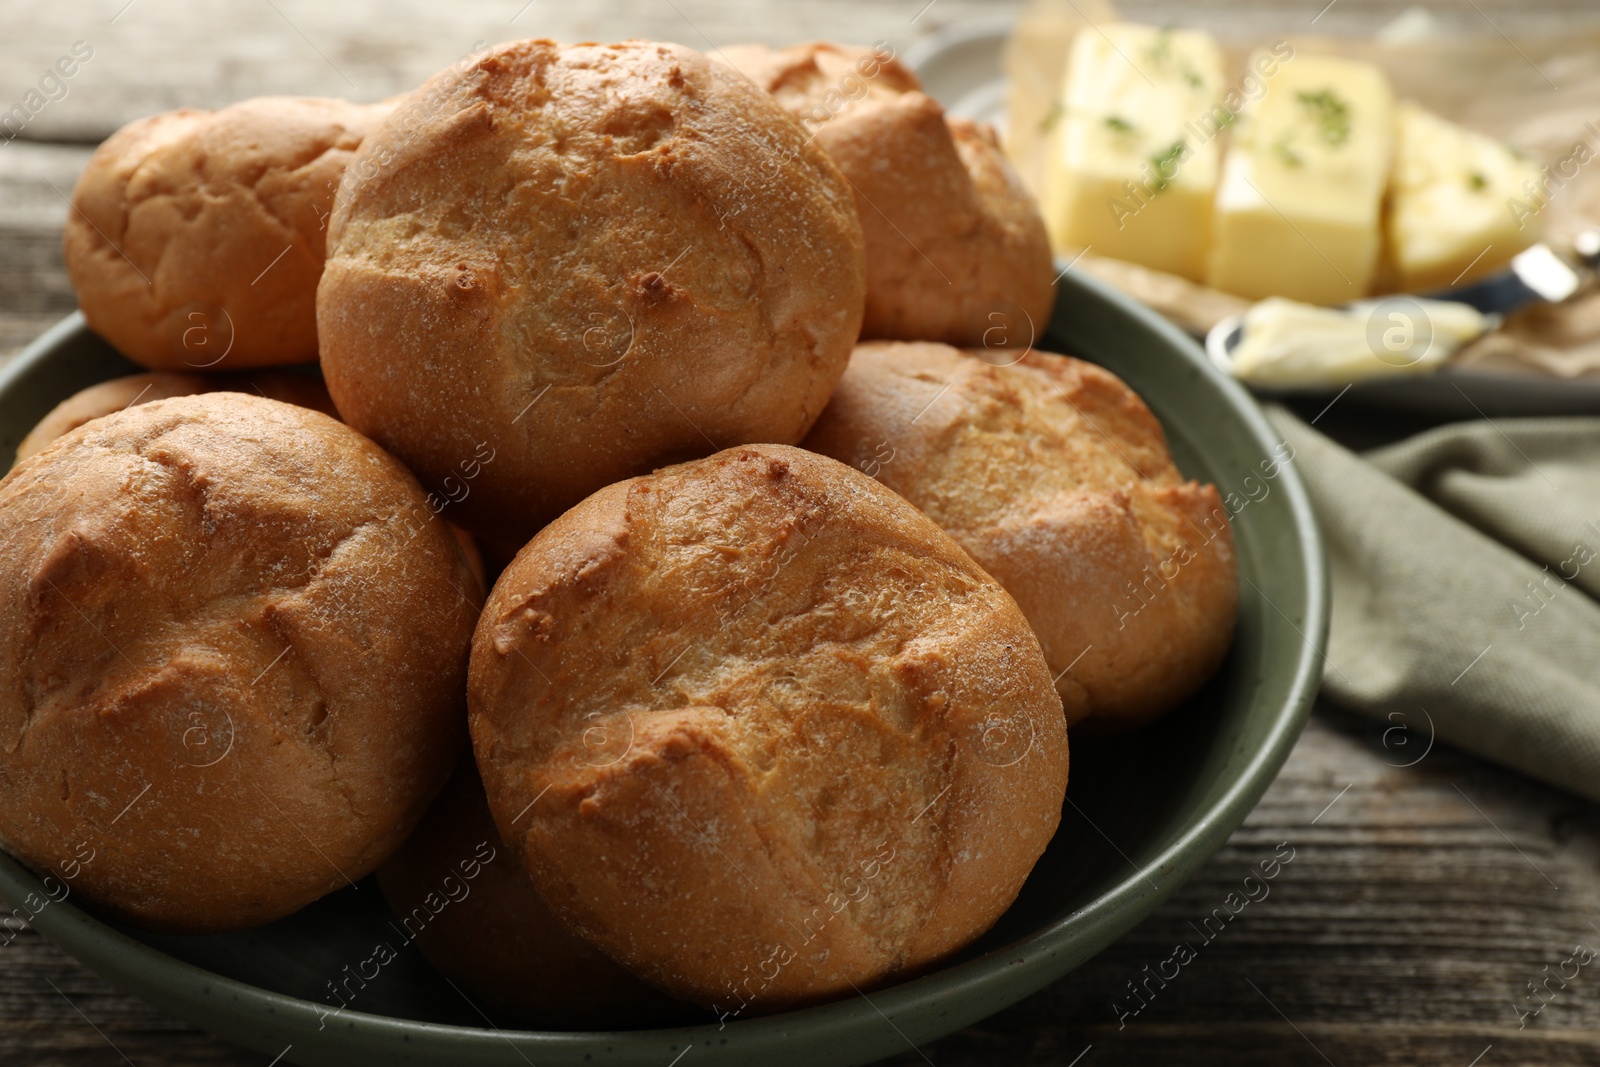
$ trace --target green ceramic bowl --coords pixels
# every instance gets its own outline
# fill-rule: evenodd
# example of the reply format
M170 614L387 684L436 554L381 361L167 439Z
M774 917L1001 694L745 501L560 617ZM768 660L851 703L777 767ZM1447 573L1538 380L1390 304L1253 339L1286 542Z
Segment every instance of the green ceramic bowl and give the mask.
M342 1011L334 1012L327 984L393 934L383 902L370 880L260 930L209 937L158 936L121 928L67 902L49 904L29 920L38 931L104 977L183 1019L272 1058L308 1066L383 1062L387 1067L604 1064L666 1067L693 1045L693 1067L760 1062L765 1067L863 1064L929 1041L1004 1008L1071 970L1117 939L1195 872L1243 820L1277 772L1296 739L1317 689L1328 611L1323 555L1307 496L1293 468L1273 462L1277 438L1251 398L1213 369L1195 344L1160 317L1082 274L1067 274L1051 328L1037 345L1103 364L1140 392L1163 423L1180 468L1232 495L1241 582L1239 622L1232 652L1218 677L1184 707L1154 726L1120 739L1074 742L1072 779L1060 831L1013 906L981 940L925 977L836 1003L767 1017L628 1033L532 1032L481 1014L407 947ZM8 462L20 437L55 403L90 383L136 370L72 316L43 336L0 372L0 462ZM15 907L43 889L29 870L0 854L0 896Z

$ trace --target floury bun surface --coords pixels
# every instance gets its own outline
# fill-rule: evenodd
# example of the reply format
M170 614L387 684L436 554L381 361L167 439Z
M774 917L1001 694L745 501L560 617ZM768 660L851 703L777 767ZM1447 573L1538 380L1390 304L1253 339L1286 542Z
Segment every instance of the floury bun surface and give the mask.
M402 841L448 776L463 738L464 674L481 592L446 524L434 516L413 476L370 442L325 414L252 395L217 392L153 401L85 423L13 469L0 485L0 803L0 835L18 858L70 880L71 894L138 926L178 932L209 932L253 926L282 917L370 872Z
M541 531L499 578L476 631L469 683L470 731L496 824L552 910L583 937L654 985L728 1015L754 1014L911 976L981 935L1010 905L1057 827L1069 768L1065 720L1038 642L1011 597L925 516L875 481L828 458L782 445L749 445L606 487Z
M849 187L827 156L768 94L690 48L639 40L609 45L523 41L504 44L441 74L410 96L365 142L337 195L317 309L323 366L331 393L346 420L401 458L430 486L454 477L486 447L494 453L448 516L493 540L517 543L596 489L661 465L750 441L798 442L823 408L859 332L864 299L862 237Z
M168 398L217 391L251 393L313 409L336 418L338 414L320 380L309 375L279 371L261 371L241 374L207 374L156 372L131 375L96 383L72 395L47 413L17 446L16 459L20 461L40 451L57 438L91 420L140 404Z
M315 297L324 257L327 222L344 168L366 133L392 105L361 105L333 99L265 96L217 110L184 109L141 119L122 128L96 150L76 187L65 229L63 256L88 325L130 359L151 369L227 371L316 361Z
M850 183L866 242L867 291L862 337L939 341L975 347L1026 347L1046 332L1054 300L1053 271L1047 234L1038 206L1010 166L992 126L948 116L886 45L866 48L819 42L779 49L753 45L731 47L716 54L769 92L810 130Z
M107 380L84 388L51 409L18 445L15 457L18 462L41 451L58 437L96 418L160 399L211 392L252 393L269 399L308 408L337 419L339 415L319 376L293 371L263 370L232 373L205 373L149 372ZM480 586L486 586L483 557L472 535L451 523L450 528ZM433 511L442 511L449 499L444 493L431 493L427 499Z
M859 345L832 402L804 445L874 475L936 521L1014 596L1038 635L1070 723L1114 730L1150 721L1190 695L1216 671L1232 642L1238 594L1235 552L1226 512L1215 486L1185 480L1172 461L1161 426L1138 396L1113 374L1086 362L1047 353L964 351L933 343L872 342Z

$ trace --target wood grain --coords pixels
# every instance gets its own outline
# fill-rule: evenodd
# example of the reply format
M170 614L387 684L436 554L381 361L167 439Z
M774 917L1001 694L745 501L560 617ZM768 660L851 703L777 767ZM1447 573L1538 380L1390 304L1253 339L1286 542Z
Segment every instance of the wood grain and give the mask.
M783 44L817 38L888 42L902 49L923 34L973 18L1002 19L1022 6L1019 0L810 0L805 3L728 0L612 0L585 4L540 0L251 0L88 0L61 4L3 0L0 9L0 113L11 108L76 41L85 41L95 55L68 81L66 97L46 103L22 133L28 140L95 142L132 118L183 106L212 107L259 94L332 95L370 101L408 90L481 43L541 35L568 40L649 37L676 41L702 50L749 40ZM1148 21L1197 24L1232 32L1367 32L1393 18L1405 6L1383 0L1280 0L1252 5L1214 0L1126 0L1125 12ZM1597 16L1592 0L1452 0L1434 5L1448 21L1470 32L1536 34Z
M1091 1045L1080 1066L1204 1064L1435 1064L1465 1067L1492 1045L1480 1064L1600 1064L1600 959L1584 969L1520 1030L1517 1006L1530 1008L1525 984L1566 958L1576 942L1600 948L1600 809L1440 745L1413 768L1391 766L1417 758L1425 736L1403 748L1378 725L1321 707L1278 779L1229 843L1185 886L1119 943L1063 980L985 1022L885 1062L896 1065L1066 1064ZM240 1065L260 1062L120 993L29 932L0 952L0 1063L118 1065L122 1054L142 1065ZM1263 898L1250 904L1206 945L1189 924L1202 921L1285 841L1296 851ZM1198 946L1197 957L1119 1029L1118 1010L1134 1006L1125 983L1140 981L1184 940Z
M19 141L0 145L0 358L8 357L76 307L59 246L72 187L93 150L89 147L34 144Z
M1320 707L1278 780L1228 844L1147 921L1079 971L981 1024L887 1061L899 1065L1307 1064L1600 1064L1600 960L1581 970L1538 1016L1519 1020L1531 982L1566 958L1576 942L1600 946L1600 808L1440 745L1413 767L1425 738L1403 747L1379 725ZM1017 5L961 0L828 0L805 4L611 0L598 4L379 0L133 0L39 6L0 0L0 113L12 105L74 40L92 41L96 54L14 142L0 136L0 359L12 353L75 306L58 251L68 194L95 141L130 118L181 105L211 106L262 93L340 94L371 100L406 89L481 41L542 34L562 38L657 36L700 47L743 40L886 39L903 48L921 34L961 19L1003 16ZM0 1065L218 1067L264 1063L113 988L30 931L0 950ZM1162 963L1259 863L1285 841L1296 851L1263 899L1250 904L1121 1027L1118 1013L1134 1006L1126 985ZM1227 27L1301 30L1327 3L1130 0L1124 8L1139 18ZM1526 32L1600 14L1591 0L1562 0L1533 7L1518 0L1479 0L1442 6L1464 28ZM1336 0L1316 25L1330 32L1368 31L1400 10L1380 0Z
M334 95L371 102L409 89L481 44L541 35L565 40L614 39L635 36L676 41L702 50L743 41L791 42L811 38L843 36L866 42L886 38L902 48L921 33L949 22L1006 13L1018 5L966 0L939 0L917 19L926 0L824 0L795 4L654 0L648 3L558 3L553 0L481 0L443 4L424 0L255 0L132 0L91 0L81 4L34 5L4 0L2 24L19 24L24 32L0 34L0 109L7 108L76 41L86 41L95 54L70 81L68 94L39 111L24 135L33 140L94 142L133 117L183 106L215 106L259 94Z
M1403 747L1380 726L1321 707L1275 785L1222 851L1150 918L1092 963L1017 1006L923 1050L937 1064L992 1062L1062 1063L1093 1043L1081 1065L1205 1063L1390 1063L1467 1064L1492 1044L1482 1063L1600 1063L1600 966L1584 967L1524 1029L1516 1006L1531 1008L1525 984L1562 963L1577 942L1600 949L1600 808L1440 745L1413 768L1395 767L1421 755L1422 737ZM1202 944L1192 927L1238 888L1251 867L1286 840L1297 850L1262 900L1250 904L1120 1031L1112 1000L1132 1008L1125 984L1168 957L1179 940ZM892 1062L905 1065L924 1062L910 1053Z

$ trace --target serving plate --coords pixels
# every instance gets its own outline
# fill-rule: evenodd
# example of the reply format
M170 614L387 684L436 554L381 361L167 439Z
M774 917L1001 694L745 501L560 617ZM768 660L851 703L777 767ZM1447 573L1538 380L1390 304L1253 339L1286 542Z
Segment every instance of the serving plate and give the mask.
M766 1067L864 1064L930 1041L1006 1007L1073 969L1121 936L1192 875L1243 820L1275 776L1297 737L1318 686L1328 615L1323 554L1307 496L1282 444L1248 394L1210 365L1196 344L1164 319L1091 277L1064 277L1055 316L1036 346L1102 363L1140 392L1163 422L1179 468L1230 495L1242 586L1234 647L1218 676L1181 709L1151 727L1114 739L1074 742L1072 778L1060 830L1009 912L980 940L925 976L820 1007L721 1023L705 1017L668 1029L590 1033L528 1031L483 1011L431 970L409 945L381 969L370 965L378 943L397 940L387 909L370 879L331 895L290 918L256 930L204 937L154 935L110 924L69 897L36 909L45 889L32 871L0 853L0 896L39 932L114 983L183 1019L284 1064L503 1067L603 1064L666 1067L686 1056L690 1066L761 1063ZM72 315L0 370L0 461L9 462L18 441L55 403L90 383L135 370ZM374 974L341 1011L328 988L350 971Z
M1600 413L1600 378L1564 379L1538 374L1447 366L1433 374L1391 378L1355 383L1340 402L1392 408L1443 418ZM925 89L952 115L992 123L1003 133L1006 125L1006 80L1002 58L1013 23L1007 18L956 23L922 38L906 51L905 62L915 70ZM1317 386L1287 389L1275 387L1257 389L1262 395L1302 398L1335 397L1342 389ZM1068 265L1058 261L1058 271Z

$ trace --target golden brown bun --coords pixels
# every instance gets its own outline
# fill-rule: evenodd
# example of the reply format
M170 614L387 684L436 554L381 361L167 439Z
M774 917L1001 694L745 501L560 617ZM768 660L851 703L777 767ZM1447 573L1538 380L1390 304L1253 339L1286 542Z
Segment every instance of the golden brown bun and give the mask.
M0 834L19 858L69 879L71 892L132 923L155 929L202 932L251 926L279 918L371 871L403 840L450 772L461 740L465 664L480 593L444 524L432 520L417 482L399 463L343 424L314 411L246 394L211 393L154 401L83 425L17 466L0 483L0 732ZM80 845L94 854L79 870L62 869Z
M722 54L806 124L852 185L866 242L867 294L862 337L936 340L973 347L1026 347L1046 331L1054 299L1049 241L1038 207L1004 156L992 126L947 116L884 45L871 49L816 42L777 50L758 45L729 48Z
M646 985L567 930L545 906L518 859L505 849L491 816L475 766L470 758L464 759L444 791L405 844L379 870L376 878L406 937L414 941L436 968L482 1003L532 1024L558 1030L626 1028L665 1024L695 1010Z
M272 399L313 409L337 418L337 412L321 381L308 375L273 370L235 374L183 374L171 372L141 373L98 383L77 392L47 413L18 446L15 458L19 461L40 451L53 440L91 420L140 404L167 398L215 391L254 392Z
M247 100L216 111L184 109L135 121L111 136L95 151L75 190L64 236L65 263L88 324L128 358L153 369L230 370L316 361L318 353L314 301L323 262L327 220L342 171L365 133L393 104L365 106L334 99L269 97Z
M872 47L852 46L821 41L781 48L760 44L735 45L717 50L712 57L728 64L772 94L787 111L814 131L863 101L884 102L906 93L921 92L922 86L915 73L894 58L893 48L882 42Z
M172 372L149 372L106 381L83 389L52 409L28 434L17 447L16 462L43 450L51 441L93 419L136 405L170 397L218 391L249 393L315 410L337 419L339 414L320 379L304 373L265 371L214 374L180 374ZM488 588L483 557L470 533L452 524L449 529L458 542L466 562L481 587Z
M804 445L867 472L917 506L950 534L1015 597L1039 637L1070 723L1122 728L1150 720L1175 706L1214 673L1232 641L1238 580L1231 531L1215 486L1184 480L1172 462L1160 425L1139 397L1110 372L1075 359L1033 351L1011 366L992 365L982 352L964 352L935 343L876 342L859 345L834 399Z
M454 478L467 490L448 515L485 537L522 544L539 527L599 487L660 465L751 440L797 442L821 411L858 335L864 290L861 235L847 186L837 170L770 96L689 48L641 41L602 46L526 41L497 46L467 66L445 71L409 97L363 146L338 194L318 306L324 373L344 418L406 461L428 485ZM462 465L493 453L467 485Z
M829 459L789 446L753 444L608 487L557 519L521 552L495 586L475 635L468 694L474 747L502 839L522 854L546 903L576 931L646 980L684 998L736 1015L844 993L915 972L980 936L1009 906L1057 827L1067 775L1066 725L1037 641L1010 596L927 518L873 480Z

